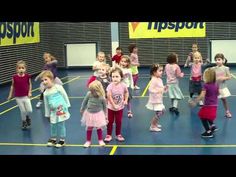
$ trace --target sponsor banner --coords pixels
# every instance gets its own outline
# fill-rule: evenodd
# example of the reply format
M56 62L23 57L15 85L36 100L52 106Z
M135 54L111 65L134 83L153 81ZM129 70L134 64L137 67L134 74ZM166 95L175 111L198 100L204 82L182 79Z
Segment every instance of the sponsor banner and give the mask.
M39 26L39 22L0 22L0 46L17 45L19 44L36 43L40 42Z
M206 35L206 23L204 22L129 22L129 38L133 39L142 38L170 38L189 37L205 37Z

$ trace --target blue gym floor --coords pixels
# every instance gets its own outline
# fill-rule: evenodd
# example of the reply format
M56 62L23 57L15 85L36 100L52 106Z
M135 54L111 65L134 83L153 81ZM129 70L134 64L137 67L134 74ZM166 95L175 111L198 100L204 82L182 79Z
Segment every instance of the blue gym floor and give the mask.
M93 145L89 148L82 148L86 138L86 133L85 128L80 125L81 116L79 111L83 98L87 91L86 86L86 82L92 72L88 70L65 70L59 71L63 83L71 102L72 107L70 109L71 117L66 123L67 131L66 146L61 148L49 147L45 146L50 135L49 122L44 116L44 106L39 109L35 108L40 93L38 89L39 82L34 82L34 77L32 80L33 85L32 102L33 109L32 120L32 125L30 129L26 131L21 131L21 121L19 108L16 105L15 100L6 101L10 89L10 85L6 85L0 86L1 93L0 100L0 155L95 155L199 155L216 155L236 154L236 140L235 136L236 118L235 102L236 91L235 82L236 68L231 67L232 79L227 82L232 95L228 100L233 117L227 120L224 116L225 114L221 100L219 100L218 116L215 122L219 129L215 134L214 138L205 139L201 138L201 134L204 130L197 114L199 107L190 109L188 105L189 94L188 91L189 69L182 69L186 74L184 78L180 80L180 87L186 98L179 102L180 116L172 115L168 110L170 106L170 100L165 94L164 101L167 110L161 120L162 132L149 132L150 121L154 113L145 108L148 98L148 92L146 88L149 81L149 68L144 68L140 69L140 77L138 83L141 89L134 91L134 97L132 101L132 108L134 115L133 119L128 119L126 108L124 112L122 128L122 133L125 138L125 142L119 144L115 139L104 147L99 147L97 143L97 135L95 130L92 139ZM104 129L103 135L105 138L106 132ZM163 78L164 83L166 78Z

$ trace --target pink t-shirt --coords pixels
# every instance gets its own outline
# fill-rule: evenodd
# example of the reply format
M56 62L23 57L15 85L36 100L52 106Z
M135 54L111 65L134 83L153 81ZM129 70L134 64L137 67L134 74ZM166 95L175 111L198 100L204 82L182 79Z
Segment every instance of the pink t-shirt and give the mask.
M167 84L179 83L178 82L178 77L183 77L183 75L182 75L180 67L176 64L167 64L165 68L165 72L167 76Z
M15 74L14 76L13 74L14 88L14 95L15 97L19 97L28 96L30 80L31 76L28 74L26 74L22 77L17 74Z
M161 78L153 77L152 78L150 82L149 93L149 100L148 102L153 104L158 103L162 104L163 102L163 97L164 87L163 82Z
M108 102L108 106L106 107L112 110L116 111L120 110L124 108L124 98L125 100L124 96L126 92L127 93L128 91L127 86L123 83L122 82L116 85L113 82L109 84L107 88L107 93L111 94L113 99L114 103L119 106L119 108L115 110L111 103L110 102L109 100Z
M202 68L201 70L202 66L202 63L198 63L198 64L193 63L192 65L191 72L191 77L198 77L202 75Z

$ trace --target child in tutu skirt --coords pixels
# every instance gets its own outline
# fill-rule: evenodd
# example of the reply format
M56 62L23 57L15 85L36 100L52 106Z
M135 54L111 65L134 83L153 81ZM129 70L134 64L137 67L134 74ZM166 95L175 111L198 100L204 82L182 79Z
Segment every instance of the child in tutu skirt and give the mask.
M214 123L214 121L216 118L218 102L219 88L218 84L216 84L216 73L214 69L210 68L209 68L207 69L206 69L203 76L204 82L204 84L200 95L193 101L189 102L189 103L192 107L196 106L197 103L204 98L204 103L203 107L199 110L198 115L200 118L205 129L205 132L200 135L204 138L209 138L213 137L213 133L217 130L217 128Z
M104 146L105 144L103 140L102 133L102 129L106 127L107 123L107 120L105 115L107 115L107 110L106 106L105 93L102 84L98 81L96 80L89 84L89 90L86 95L82 103L80 111L82 115L82 125L85 125L87 130L87 139L84 145L84 147L89 147L91 144L91 139L93 127L97 129L98 141L100 146Z

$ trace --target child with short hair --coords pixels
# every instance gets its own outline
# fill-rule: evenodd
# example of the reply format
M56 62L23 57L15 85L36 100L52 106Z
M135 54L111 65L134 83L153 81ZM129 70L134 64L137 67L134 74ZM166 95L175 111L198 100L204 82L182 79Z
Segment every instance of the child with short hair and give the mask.
M227 60L222 53L219 53L215 55L215 59L216 63L217 66L213 67L216 73L216 81L219 85L219 97L222 101L225 111L225 117L228 118L232 118L232 115L229 109L229 106L226 99L227 97L231 96L231 94L227 86L226 81L231 79L230 68L224 65L227 63Z
M17 74L13 75L12 79L12 83L9 94L8 99L9 100L14 96L19 107L21 113L22 125L22 130L25 130L30 127L31 123L31 119L29 116L32 112L32 107L30 98L32 95L32 90L31 75L27 74L26 72L27 66L25 62L26 61L21 60L17 62L16 66L16 70Z
M54 82L54 76L52 72L48 70L44 71L39 75L42 81L42 82L46 88L45 93L44 91L45 113L45 117L50 117L50 123L51 137L48 141L47 145L50 146L54 146L58 148L64 146L65 146L66 130L65 121L69 119L70 118L70 114L68 110L68 109L71 105L68 97L67 94L62 85L56 84ZM59 135L59 140L57 143L57 139Z
M178 100L180 100L184 99L182 92L179 87L179 79L177 78L181 78L185 75L184 74L181 70L178 64L178 56L176 53L172 53L168 55L167 59L167 63L168 63L165 68L165 72L167 76L167 83L169 96L171 99L171 108L169 108L170 111L176 113L174 114L179 115L178 106Z
M167 86L164 86L161 78L163 73L163 66L158 64L153 64L150 71L151 79L149 89L149 97L147 105L146 103L146 108L155 112L155 116L152 118L151 122L150 131L154 131L157 132L161 131L161 126L159 123L160 118L164 113L165 107L163 103L163 95L167 90Z

